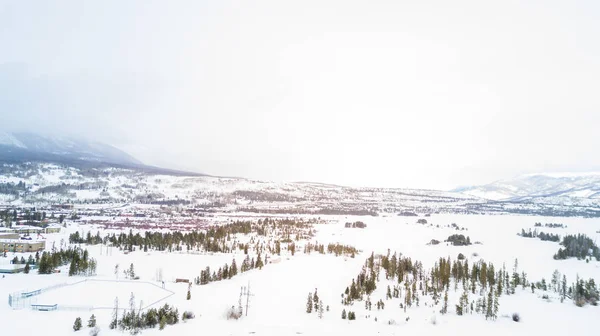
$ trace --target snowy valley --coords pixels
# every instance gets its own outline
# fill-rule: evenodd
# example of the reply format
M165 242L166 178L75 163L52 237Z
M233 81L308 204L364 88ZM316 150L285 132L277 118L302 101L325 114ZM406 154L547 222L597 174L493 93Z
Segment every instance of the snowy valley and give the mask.
M120 334L191 335L200 331L214 335L301 335L456 334L468 327L490 334L537 334L558 335L572 330L572 324L585 329L599 312L597 283L600 279L600 253L595 245L600 235L595 203L578 207L562 204L489 200L457 192L400 189L356 188L310 183L273 183L234 178L156 174L130 168L66 166L54 163L3 164L0 178L3 230L4 253L0 258L1 280L0 294L7 299L1 308L5 326L14 333L30 334L43 329L51 335L84 334L116 335ZM33 319L39 322L34 325L22 322ZM561 322L569 315L570 325Z

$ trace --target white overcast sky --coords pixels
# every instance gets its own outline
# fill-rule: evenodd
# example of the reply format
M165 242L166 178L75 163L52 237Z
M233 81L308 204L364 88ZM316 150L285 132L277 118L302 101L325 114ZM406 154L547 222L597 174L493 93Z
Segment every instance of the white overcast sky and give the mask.
M0 0L0 128L81 136L115 145L148 164L215 174L273 180L332 182L337 184L448 189L460 185L484 183L522 173L557 171L586 171L600 168L600 1L480 1L377 1L326 0L216 1L26 1Z

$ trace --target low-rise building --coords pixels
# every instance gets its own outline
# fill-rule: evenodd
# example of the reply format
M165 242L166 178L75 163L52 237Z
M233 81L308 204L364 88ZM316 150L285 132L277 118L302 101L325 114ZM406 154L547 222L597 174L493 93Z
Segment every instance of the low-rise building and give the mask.
M34 241L14 239L0 239L0 251L5 252L18 252L22 253L29 252L34 252L43 251L45 248L45 241Z
M20 234L37 234L45 231L44 230L44 229L40 227L35 226L23 225L13 226L14 231Z
M18 240L20 237L21 236L17 233L13 232L0 232L0 239L3 240L9 240L14 239Z
M45 229L45 233L47 234L56 233L60 233L62 226L58 224L49 224Z

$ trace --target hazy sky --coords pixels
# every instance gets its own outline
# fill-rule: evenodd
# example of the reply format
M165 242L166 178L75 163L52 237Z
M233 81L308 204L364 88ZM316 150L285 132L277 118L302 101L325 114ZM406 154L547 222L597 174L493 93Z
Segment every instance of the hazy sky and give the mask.
M586 171L600 168L600 1L480 1L352 1L348 0L258 1L24 1L0 0L0 129L49 132L82 136L115 145L149 164L216 174L274 180L331 182L342 184L399 187L448 188L466 184L484 183L522 173L552 171Z

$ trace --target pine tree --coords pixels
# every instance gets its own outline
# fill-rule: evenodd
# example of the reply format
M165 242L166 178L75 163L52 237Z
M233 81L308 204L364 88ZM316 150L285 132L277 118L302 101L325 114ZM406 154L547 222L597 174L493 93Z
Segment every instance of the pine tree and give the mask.
M566 275L563 274L562 284L561 289L561 303L566 298L567 286L567 284Z
M74 331L79 331L82 327L82 321L80 317L77 317L75 320L73 327Z
M469 306L468 292L465 290L462 295L460 299L460 303L461 311L466 314L468 313L468 304Z
M342 319L346 319L347 315L346 311L347 310L343 309L342 314Z
M308 295L306 307L306 312L308 313L312 313L313 305L313 298L312 293L309 293Z
M497 319L498 315L499 305L499 293L496 292L496 294L494 300L493 308L493 312L492 316L494 320Z
M94 328L96 325L96 318L94 314L92 314L89 320L87 325L88 325L89 328Z
M320 302L319 298L317 294L317 290L316 288L313 296L314 310L317 311L318 311L319 306L319 302Z
M444 296L444 300L442 308L440 312L442 313L440 314L446 314L448 309L448 292L446 289Z
M322 301L319 301L319 305L318 314L319 319L322 319L323 317L324 312L323 303Z
M118 297L116 297L114 303L115 301L115 304L112 316L111 323L110 322L109 327L110 329L114 329L117 327L118 323Z
M30 270L30 264L28 261L25 266L24 271L25 274L29 274Z
M262 269L262 268L264 265L260 254L258 254L256 262L254 267L257 268Z
M191 291L192 290L188 289L186 298L187 300L191 300Z
M493 303L494 301L493 290L491 287L490 290L488 294L487 303L486 315L486 319L493 318Z
M69 269L69 271L68 275L70 276L74 276L76 273L76 262L74 257L71 261Z
M232 261L229 271L229 276L230 278L236 275L237 275L238 271L236 262L234 257L234 259Z

